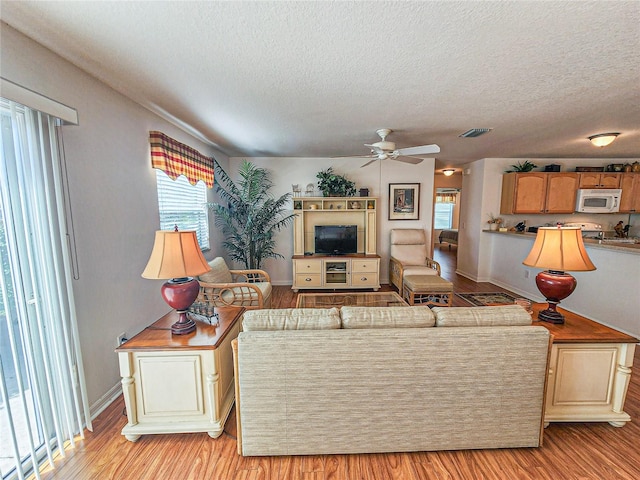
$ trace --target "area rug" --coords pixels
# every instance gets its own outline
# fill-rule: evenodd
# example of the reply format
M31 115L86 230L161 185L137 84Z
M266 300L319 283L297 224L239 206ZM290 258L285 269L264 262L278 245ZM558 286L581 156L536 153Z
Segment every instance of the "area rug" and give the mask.
M522 297L515 297L509 294L501 292L478 292L474 293L456 293L455 295L463 299L469 303L476 306L490 306L512 304L516 298L524 298Z

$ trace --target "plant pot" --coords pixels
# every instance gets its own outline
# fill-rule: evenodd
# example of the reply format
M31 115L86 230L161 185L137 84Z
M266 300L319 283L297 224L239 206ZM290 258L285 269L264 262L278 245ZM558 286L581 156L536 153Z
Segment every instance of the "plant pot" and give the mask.
M490 225L489 223L489 228L491 231L495 231L499 229L498 228L499 224L495 223L491 223Z

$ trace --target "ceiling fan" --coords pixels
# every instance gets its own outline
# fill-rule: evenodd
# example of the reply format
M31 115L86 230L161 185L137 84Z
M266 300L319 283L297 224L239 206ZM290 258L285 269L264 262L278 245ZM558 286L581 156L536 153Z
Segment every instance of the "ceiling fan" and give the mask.
M435 144L396 149L396 144L385 139L393 130L385 128L376 131L382 140L372 144L364 144L371 149L371 154L365 155L347 156L354 158L371 158L373 159L361 166L364 167L378 160L394 160L406 163L414 164L418 164L423 161L423 157L417 157L417 155L426 155L440 152L439 146Z

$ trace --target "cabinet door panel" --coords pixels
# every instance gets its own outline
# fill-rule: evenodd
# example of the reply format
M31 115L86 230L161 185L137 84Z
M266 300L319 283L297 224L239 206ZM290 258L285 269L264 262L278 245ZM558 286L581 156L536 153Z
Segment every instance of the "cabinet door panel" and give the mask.
M640 212L640 174L626 173L621 176L621 185L622 193L620 201L620 212Z
M546 187L547 183L547 175L543 173L534 173L530 174L521 174L517 175L516 184L515 202L514 213L541 213L544 211Z
M573 173L564 173L560 174L550 174L548 180L546 206L545 211L548 213L573 213L575 209L576 193L579 179L577 174Z

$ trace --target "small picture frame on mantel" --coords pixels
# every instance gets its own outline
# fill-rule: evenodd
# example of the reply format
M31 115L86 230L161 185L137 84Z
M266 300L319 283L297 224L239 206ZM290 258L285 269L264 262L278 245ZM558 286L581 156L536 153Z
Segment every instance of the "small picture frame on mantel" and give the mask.
M419 220L419 197L420 183L410 183L408 184L389 184L389 220Z

